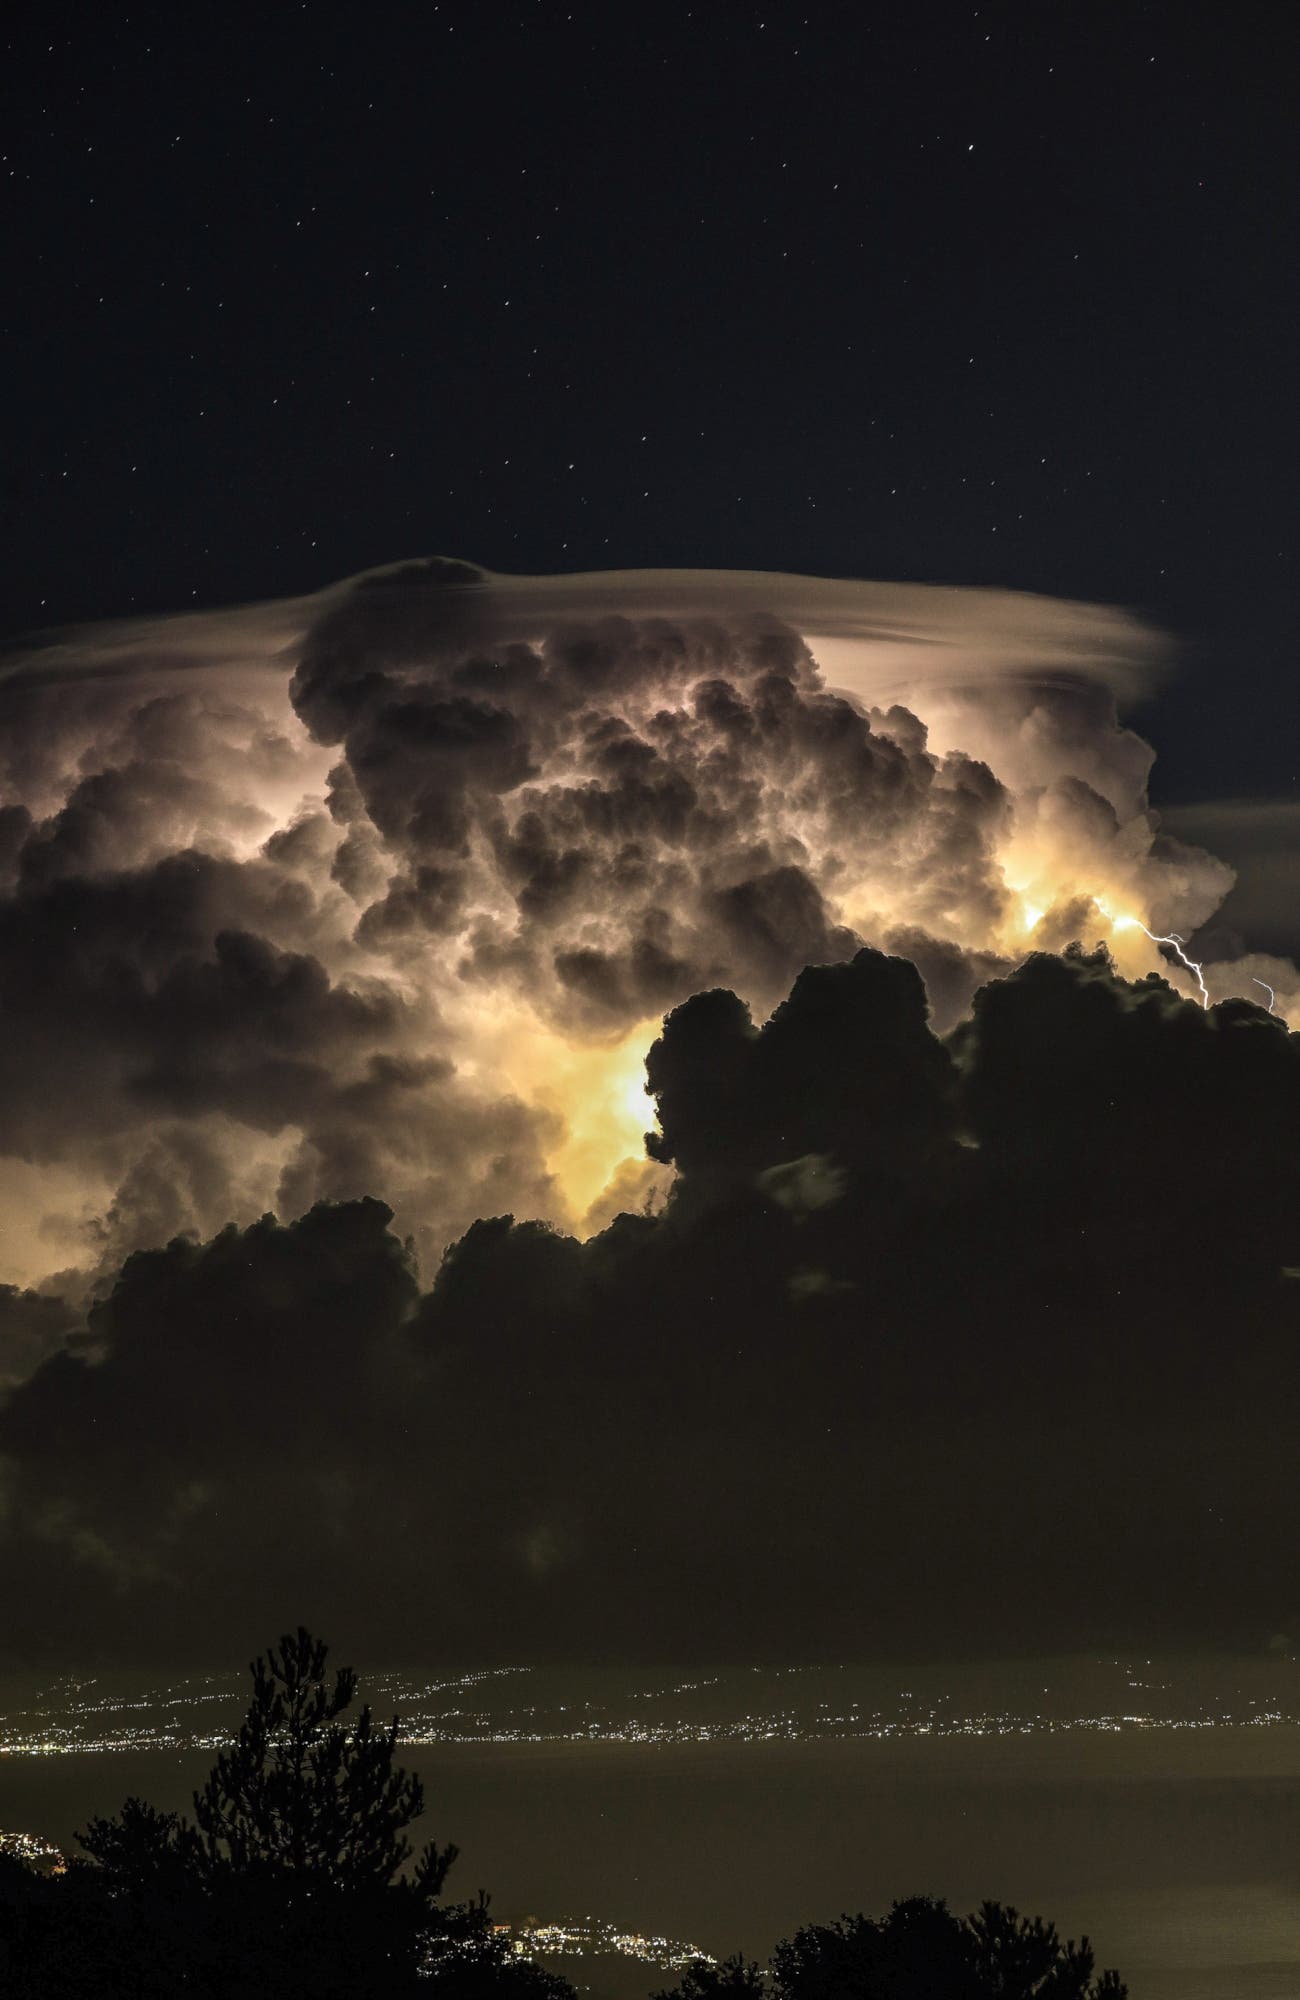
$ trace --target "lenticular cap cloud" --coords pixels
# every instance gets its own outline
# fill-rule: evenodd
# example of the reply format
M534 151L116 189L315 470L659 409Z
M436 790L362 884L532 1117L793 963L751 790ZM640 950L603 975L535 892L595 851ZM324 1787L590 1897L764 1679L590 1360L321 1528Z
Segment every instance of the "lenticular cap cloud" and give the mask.
M1097 680L1126 700L1148 693L1171 658L1165 637L1127 610L1009 590L826 578L767 571L669 569L511 577L453 558L433 556L382 566L312 594L221 610L166 614L42 632L13 642L0 657L0 679L65 680L200 667L281 666L318 618L363 591L427 602L449 626L466 633L487 625L501 640L530 638L554 625L609 615L648 618L765 614L782 619L815 642L829 681L856 693L879 692L920 678L954 685L1004 675ZM875 667L868 672L860 648L868 648Z

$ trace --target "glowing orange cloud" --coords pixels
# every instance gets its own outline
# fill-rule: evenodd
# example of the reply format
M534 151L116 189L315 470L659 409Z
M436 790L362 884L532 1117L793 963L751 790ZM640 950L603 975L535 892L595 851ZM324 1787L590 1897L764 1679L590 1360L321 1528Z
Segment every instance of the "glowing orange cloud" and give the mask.
M286 604L49 635L0 671L0 789L22 807L0 892L15 964L0 1181L11 1195L0 1277L36 1278L58 1264L108 1269L135 1245L359 1193L383 1194L428 1261L476 1216L511 1209L583 1230L662 1192L667 1175L646 1161L643 1057L665 1011L705 986L731 985L762 1015L807 961L847 955L862 941L971 964L968 987L1036 950L1103 941L1126 976L1156 971L1202 1002L1235 991L1295 1010L1295 970L1263 957L1200 969L1184 946L1230 887L1232 873L1205 851L1163 837L1145 794L1152 750L1121 724L1115 706L1166 669L1164 641L1122 611L1018 595L766 575L679 571L512 579L437 559L400 565ZM35 1089L57 1035L76 1052L76 1090Z

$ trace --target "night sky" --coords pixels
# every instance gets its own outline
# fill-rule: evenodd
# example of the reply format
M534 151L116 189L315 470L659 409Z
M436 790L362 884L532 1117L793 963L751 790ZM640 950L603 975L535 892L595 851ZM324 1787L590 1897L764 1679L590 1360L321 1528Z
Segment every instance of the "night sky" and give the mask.
M373 1656L415 1659L978 1656L1144 1644L1300 1648L1294 1436L1300 1417L1300 942L1294 674L1296 27L1271 9L1179 7L496 8L388 9L29 13L9 42L3 120L10 248L3 328L7 517L0 651L0 1600L0 1665L138 1656L237 1657L299 1612Z
M1287 10L1253 5L925 6L466 6L271 7L244 25L216 9L25 9L6 42L5 540L2 629L279 596L430 549L521 572L673 564L1002 585L1140 607L1182 641L1184 673L1153 719L1159 800L1294 795L1296 729L1278 725L1292 697L1296 518L1296 25Z

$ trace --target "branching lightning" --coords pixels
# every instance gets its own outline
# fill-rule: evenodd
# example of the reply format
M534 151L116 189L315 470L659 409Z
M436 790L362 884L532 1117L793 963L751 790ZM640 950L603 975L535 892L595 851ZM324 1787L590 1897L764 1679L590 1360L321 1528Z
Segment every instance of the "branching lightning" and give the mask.
M1271 1016L1275 1010L1275 991L1268 983L1252 975L1252 982L1260 986L1268 993L1269 999L1268 1011Z
M1186 940L1178 934L1158 935L1151 932L1147 926L1135 917L1125 915L1113 920L1115 929L1138 928L1154 943L1171 948L1182 963L1195 976L1204 1009L1208 1009L1211 1000L1203 977L1202 964L1191 960L1184 949Z
M1185 967L1192 972L1196 979L1204 1008L1208 1010L1210 999L1203 977L1202 965L1190 959L1184 948L1186 941L1178 933L1160 937L1150 932L1145 925L1138 924L1152 942L1172 948Z

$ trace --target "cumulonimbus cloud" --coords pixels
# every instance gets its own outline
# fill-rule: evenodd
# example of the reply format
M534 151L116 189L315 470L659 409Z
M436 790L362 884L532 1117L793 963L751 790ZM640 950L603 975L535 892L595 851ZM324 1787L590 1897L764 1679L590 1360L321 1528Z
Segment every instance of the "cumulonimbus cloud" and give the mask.
M514 579L436 558L373 572L304 600L43 635L0 666L0 1213L0 1278L91 1285L133 1248L273 1210L288 1219L320 1200L382 1195L428 1260L480 1215L511 1209L575 1226L655 1197L669 1170L645 1159L642 1057L665 1011L707 987L732 987L762 1015L806 963L848 958L863 940L907 953L921 968L938 1025L952 1025L978 985L1039 947L1105 940L1125 973L1164 972L1186 992L1195 985L1144 933L1192 935L1224 897L1231 870L1161 831L1145 800L1151 752L1116 713L1167 665L1163 640L1125 612L1008 593L690 570ZM1282 1010L1297 996L1293 969L1261 957L1206 968L1216 999L1268 974Z

